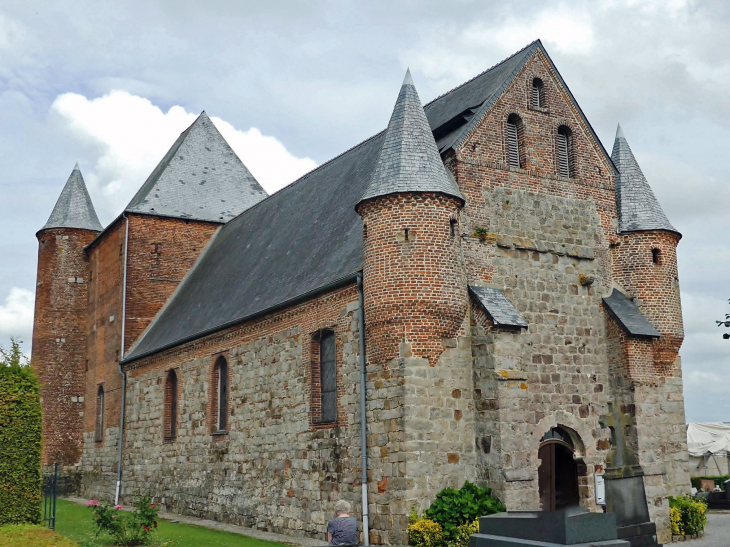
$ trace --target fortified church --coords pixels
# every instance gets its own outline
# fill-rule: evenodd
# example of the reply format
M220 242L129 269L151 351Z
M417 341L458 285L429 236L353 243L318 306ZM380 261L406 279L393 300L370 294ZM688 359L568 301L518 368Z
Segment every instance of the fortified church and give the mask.
M427 508L441 489L468 481L490 486L509 509L558 509L576 504L600 512L595 483L609 463L615 425L639 461L651 517L663 542L670 538L668 497L689 490L679 347L684 339L675 248L682 237L663 213L619 126L611 155L606 151L539 40L476 77L423 106L407 73L386 129L326 163L269 197L203 112L177 140L118 218L104 228L99 222L78 166L73 170L46 225L41 227L32 361L41 378L44 413L44 463L58 462L79 475L82 496L129 501L138 492L149 492L168 511L296 535L322 537L336 499L347 499L360 520L367 507L368 538L374 544L404 544L411 507Z

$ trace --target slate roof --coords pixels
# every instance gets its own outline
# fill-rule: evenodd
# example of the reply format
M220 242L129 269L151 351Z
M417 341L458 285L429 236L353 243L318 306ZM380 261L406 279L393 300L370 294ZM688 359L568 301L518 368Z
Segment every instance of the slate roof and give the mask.
M615 288L609 297L604 297L603 301L610 316L629 334L636 337L655 338L659 338L660 334L657 330L629 298Z
M129 362L292 304L325 289L350 281L362 267L362 222L355 209L371 183L386 137L385 130L336 157L249 209L220 228L197 263L123 361ZM462 85L435 99L424 107L425 114L441 152L458 145L510 82L527 60L542 44L536 41L506 60ZM475 111L466 121L463 114L467 109Z
M475 286L469 285L468 290L472 298L493 322L495 326L502 327L511 327L528 328L527 323L504 294L502 290L480 286Z
M63 189L46 224L39 231L52 228L76 228L97 231L101 231L103 228L98 218L89 195L77 162Z
M616 180L616 197L619 226L619 232L626 232L650 230L666 230L679 233L668 220L639 166L624 135L620 125L618 125L612 154L612 160L619 171L619 175Z
M267 197L266 193L222 136L205 112L202 112L192 125L182 133L124 210L130 212L225 223Z
M394 193L413 192L437 192L463 199L452 177L448 174L437 149L433 134L411 76L409 69L402 84L386 133L370 183L363 196L362 201Z

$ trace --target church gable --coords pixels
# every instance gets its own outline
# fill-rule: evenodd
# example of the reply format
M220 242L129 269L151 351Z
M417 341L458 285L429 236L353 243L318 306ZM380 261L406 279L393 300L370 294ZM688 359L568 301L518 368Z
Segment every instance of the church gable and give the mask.
M611 159L567 86L541 44L538 40L499 95L484 103L452 146L461 156L490 161L502 167L523 169L535 175L589 180L604 184L611 184L616 171ZM567 146L560 146L560 140L565 140Z

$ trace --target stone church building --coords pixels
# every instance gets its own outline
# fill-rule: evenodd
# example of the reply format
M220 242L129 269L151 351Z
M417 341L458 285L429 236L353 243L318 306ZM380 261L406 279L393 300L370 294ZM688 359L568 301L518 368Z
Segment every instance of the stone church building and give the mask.
M78 167L73 170L46 225L38 232L39 262L32 361L42 380L45 463L59 462L79 474L82 496L129 501L137 492L148 492L169 511L295 535L322 537L336 499L348 499L361 519L365 495L371 543L404 544L409 511L427 507L442 488L470 481L490 486L509 509L559 509L576 503L598 512L596 477L603 473L611 446L610 405L630 417L625 432L643 470L650 512L663 542L669 538L668 496L689 491L680 357L683 333L676 251L681 235L666 218L619 128L609 155L539 40L481 74L423 106L407 73L387 127L269 197L203 112L177 140L121 214L105 228L99 222ZM367 460L362 459L363 425Z

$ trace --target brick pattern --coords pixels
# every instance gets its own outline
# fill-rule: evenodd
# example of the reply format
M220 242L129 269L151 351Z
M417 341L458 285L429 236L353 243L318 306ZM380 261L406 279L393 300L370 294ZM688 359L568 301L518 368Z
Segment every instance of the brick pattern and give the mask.
M464 320L467 300L466 279L462 273L460 239L451 235L451 219L458 217L460 203L454 198L429 193L391 195L361 204L359 210L367 229L367 237L364 241L364 279L366 324L369 362L384 363L398 356L401 343L409 343L413 355L426 358L434 365L443 350L441 338L456 338Z
M86 310L88 295L88 265L82 249L95 237L96 232L90 230L63 228L53 228L39 232L38 269L32 349L32 364L40 379L43 410L43 466L59 462L63 467L79 464L83 444L82 433L85 393L84 376L86 368ZM96 392L92 392L91 399L93 405Z

